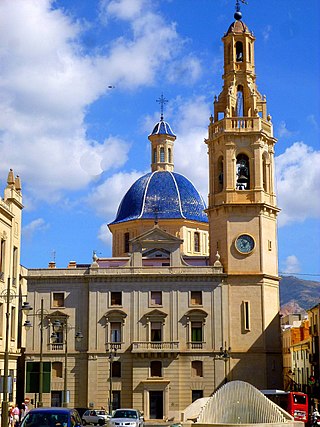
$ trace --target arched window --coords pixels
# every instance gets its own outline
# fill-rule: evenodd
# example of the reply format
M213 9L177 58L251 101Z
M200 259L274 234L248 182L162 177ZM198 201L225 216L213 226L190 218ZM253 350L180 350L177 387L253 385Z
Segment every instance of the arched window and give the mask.
M165 160L165 154L164 147L161 147L160 150L160 162L164 162Z
M262 164L263 182L263 188L265 192L268 192L269 190L268 180L267 165L267 159L266 152L263 156L262 160Z
M221 155L218 159L217 166L217 171L218 183L217 187L218 191L219 192L223 191L224 179L224 173L223 162L223 158Z
M236 61L239 62L243 62L243 43L239 41L237 41L236 44Z
M191 376L194 377L203 377L203 362L201 361L192 361L191 364L191 371L192 369Z
M125 232L127 233L124 233L124 252L127 253L129 252L129 244L130 236L129 232Z
M153 149L153 163L156 163L157 161L157 154L156 149Z
M168 162L171 163L172 161L172 159L171 148L168 148Z
M199 232L195 232L194 235L194 252L200 252L200 234Z
M236 189L239 190L248 190L250 187L250 178L249 161L248 157L244 154L239 154L236 159Z
M151 361L150 364L150 376L153 377L162 377L162 362L160 361Z
M237 89L237 94L236 109L236 113L237 117L243 117L244 113L244 101L243 92L243 88L240 84Z

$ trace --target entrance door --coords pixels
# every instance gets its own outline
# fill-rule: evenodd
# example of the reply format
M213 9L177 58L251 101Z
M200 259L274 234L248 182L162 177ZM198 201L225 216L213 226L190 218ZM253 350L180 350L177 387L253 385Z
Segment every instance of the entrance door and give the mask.
M51 391L51 406L54 407L61 407L62 405L62 391Z
M150 415L150 419L163 419L163 391L149 391L149 398L150 406L149 411Z

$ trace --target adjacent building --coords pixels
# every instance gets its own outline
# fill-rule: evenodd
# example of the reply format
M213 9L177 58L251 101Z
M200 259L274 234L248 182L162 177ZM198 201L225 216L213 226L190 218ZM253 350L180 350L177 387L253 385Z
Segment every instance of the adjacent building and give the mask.
M0 386L2 401L4 397L3 392L3 383L4 371L6 371L8 378L8 392L5 401L16 402L16 388L18 360L21 353L22 336L21 335L21 309L23 295L26 295L26 283L24 286L20 278L21 215L23 207L22 203L21 186L21 182L19 176L15 176L11 169L8 174L7 181L3 197L0 197L0 361L1 379Z
M279 282L277 262L277 208L274 184L274 147L276 143L265 97L257 90L254 54L254 36L241 19L241 12L236 12L235 19L223 37L224 55L223 90L214 101L214 114L210 118L206 142L209 156L209 199L207 207L193 184L186 177L174 171L174 133L162 114L149 137L151 144L151 171L137 180L123 197L114 221L109 225L113 240L113 257L100 259L94 253L91 264L80 265L73 261L64 270L51 263L47 269L31 269L26 273L29 300L38 319L27 333L27 344L25 356L27 375L26 394L32 399L38 386L32 382L32 373L37 373L40 360L47 364L41 399L45 405L68 403L76 407L135 407L143 411L146 419L179 419L181 411L197 398L210 395L226 381L237 379L247 381L259 388L282 388L282 363L279 314Z

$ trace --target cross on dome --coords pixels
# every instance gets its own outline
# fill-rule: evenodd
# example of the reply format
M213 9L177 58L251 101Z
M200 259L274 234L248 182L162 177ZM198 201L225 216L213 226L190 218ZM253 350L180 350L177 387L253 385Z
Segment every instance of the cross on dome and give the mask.
M160 111L161 113L160 120L163 121L164 103L165 105L168 101L163 95L163 93L162 93L160 98L156 100L160 105Z

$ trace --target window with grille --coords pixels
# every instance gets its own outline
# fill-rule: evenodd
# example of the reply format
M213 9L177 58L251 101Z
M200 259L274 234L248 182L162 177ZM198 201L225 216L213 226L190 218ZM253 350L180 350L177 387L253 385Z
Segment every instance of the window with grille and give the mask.
M194 235L194 251L196 252L200 252L200 234L199 232L195 232Z

